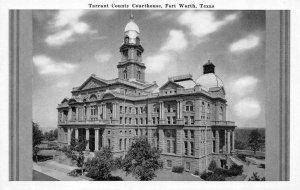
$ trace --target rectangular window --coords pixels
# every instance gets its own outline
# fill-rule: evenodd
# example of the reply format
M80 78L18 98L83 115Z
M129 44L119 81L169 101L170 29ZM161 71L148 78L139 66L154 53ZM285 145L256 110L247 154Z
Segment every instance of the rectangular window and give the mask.
M120 113L123 113L123 106L120 106Z
M132 122L132 118L129 118L129 124L133 123Z
M173 118L172 116L173 124L176 124L176 117L174 116Z
M173 146L172 153L176 154L176 142L177 141L173 140Z
M143 118L140 118L140 123L143 124Z
M186 116L184 116L184 120L186 125L188 125L188 117Z
M129 107L129 113L132 113L132 109L133 108Z
M191 150L191 155L194 156L194 143L192 142L190 142Z
M155 124L155 117L152 118L152 123Z
M136 114L138 114L138 107L134 108L136 109Z
M184 154L187 155L188 155L188 144L185 140L184 142Z
M138 118L135 119L135 124L138 124Z
M188 130L184 130L185 138L188 138Z
M170 140L167 140L167 153L170 153L171 151L171 144Z
M172 124L171 123L170 119L172 118L168 117L167 116L167 120L168 124Z
M123 117L120 117L120 124L122 124Z
M122 150L122 139L120 139L119 142L119 150Z
M158 116L157 118L157 123L159 124L160 123L159 118Z
M192 126L194 123L194 116L192 116L190 117L191 123Z
M194 138L194 130L192 130L190 131L191 137L192 138Z
M172 160L167 160L167 167L170 168L172 167Z

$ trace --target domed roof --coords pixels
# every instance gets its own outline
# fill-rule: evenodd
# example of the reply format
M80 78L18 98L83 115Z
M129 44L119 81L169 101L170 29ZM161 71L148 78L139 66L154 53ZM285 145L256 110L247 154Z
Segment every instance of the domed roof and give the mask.
M132 14L130 17L130 22L128 23L127 24L125 28L124 32L133 31L137 31L135 32L140 33L139 27L137 25L134 21L134 18Z
M206 73L208 74L204 74L199 77L196 81L196 83L200 85L209 89L211 88L218 87L222 87L224 86L222 81L218 76L213 73Z

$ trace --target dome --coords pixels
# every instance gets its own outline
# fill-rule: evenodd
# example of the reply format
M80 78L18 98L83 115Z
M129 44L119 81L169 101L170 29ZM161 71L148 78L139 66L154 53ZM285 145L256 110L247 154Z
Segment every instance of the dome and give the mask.
M196 83L204 87L209 89L212 88L218 87L222 87L224 86L222 80L217 76L213 73L207 73L209 74L204 74L199 77L196 81Z
M125 28L124 32L133 31L137 31L135 32L140 33L139 27L137 25L133 20L132 18L129 23L128 22Z

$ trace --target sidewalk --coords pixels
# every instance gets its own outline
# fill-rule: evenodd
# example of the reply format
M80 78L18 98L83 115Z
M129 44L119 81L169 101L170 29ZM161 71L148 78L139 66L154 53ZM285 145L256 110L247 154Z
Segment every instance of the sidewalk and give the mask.
M76 167L67 166L62 164L57 163L51 160L49 161L37 163L33 163L33 170L37 171L51 177L56 179L60 181L88 181L88 179L85 179L80 176L78 177L73 177L66 174L76 168Z

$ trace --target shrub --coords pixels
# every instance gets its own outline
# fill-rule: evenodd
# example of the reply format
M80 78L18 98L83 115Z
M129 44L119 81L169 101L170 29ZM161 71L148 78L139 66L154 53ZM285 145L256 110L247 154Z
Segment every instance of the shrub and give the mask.
M123 161L122 157L118 157L120 158L117 158L114 160L116 169L122 169L123 167Z
M184 167L182 166L175 166L172 168L172 172L179 173L183 173L184 169Z
M77 177L78 175L77 169L75 169L73 170L67 174L70 176Z
M258 175L255 171L253 174L254 175L250 177L248 181L265 181L265 177L262 177L262 178L259 176Z
M216 174L217 173L212 173L211 175L207 176L206 181L225 181L225 176Z
M199 170L195 170L194 175L195 175L199 176L200 172L199 174Z
M230 174L228 175L234 176L241 175L243 172L243 166L241 166L243 165L239 166L235 164L233 164L230 168L228 172Z
M97 152L94 157L86 162L85 164L87 172L88 172L86 176L92 178L96 180L109 180L111 176L111 171L115 168L114 163L113 157L110 148L106 147L105 147L98 152Z
M206 180L209 176L213 174L212 172L203 172L202 174L201 172L200 178L203 178L201 179Z
M237 157L243 161L246 162L246 155L242 154L237 154Z
M209 165L208 170L214 171L217 167L217 165L215 161L216 160L212 160Z

